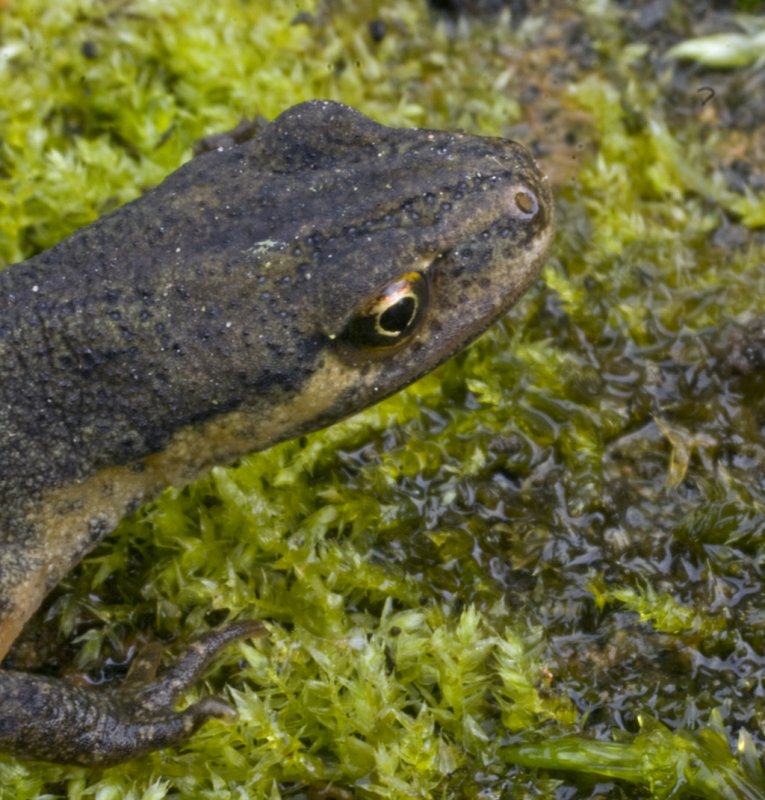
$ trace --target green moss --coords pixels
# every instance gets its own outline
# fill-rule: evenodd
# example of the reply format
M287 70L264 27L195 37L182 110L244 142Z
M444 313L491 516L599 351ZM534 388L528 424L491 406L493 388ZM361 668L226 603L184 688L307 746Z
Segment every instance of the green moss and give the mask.
M564 737L541 744L524 744L511 747L504 754L513 761L535 768L552 767L597 774L650 787L651 796L662 799L676 796L681 793L709 800L732 800L762 797L761 790L765 777L750 740L743 736L738 750L746 754L744 771L730 753L726 735L719 718L699 735L674 734L655 720L647 717L641 720L641 733L630 743L586 742L577 737Z
M727 132L673 124L658 83L646 80L647 45L630 43L617 6L594 4L581 17L602 66L557 85L556 103L575 121L586 115L591 155L559 190L559 241L541 284L470 351L395 398L321 434L279 446L161 499L128 521L56 592L46 615L71 645L75 669L99 671L106 660L123 661L132 643L155 636L187 640L206 627L245 615L268 620L270 636L225 652L208 690L230 692L241 714L234 727L211 723L184 747L109 770L89 771L0 760L0 795L11 797L270 797L318 795L328 782L359 797L666 797L764 797L759 753L765 724L761 664L765 496L756 472L761 463L762 380L724 371L726 323L761 313L763 247L753 228L762 223L763 196L731 190L719 165ZM193 140L260 112L268 118L301 99L320 96L344 100L390 124L421 124L505 133L518 118L525 82L555 88L555 46L545 50L544 30L559 34L553 23L531 17L517 34L503 23L433 23L421 3L342 3L307 9L290 3L89 2L22 3L4 10L0 62L0 117L0 259L22 259L150 186L188 157ZM748 228L751 241L735 251L709 244L713 232L732 223ZM385 21L386 36L375 44L366 27L375 18ZM291 20L306 9L315 14L312 25ZM558 134L539 118L540 139Z
M2 89L6 101L0 108L2 189L0 225L0 260L13 261L56 242L63 236L155 184L190 154L191 144L204 133L232 128L241 116L262 113L270 118L283 108L283 93L294 101L313 95L310 83L299 96L300 73L295 74L294 54L306 46L307 28L289 25L294 12L287 3L264 14L255 5L231 4L133 2L114 4L67 2L52 4L34 0L3 14Z
M679 59L693 60L706 66L722 68L733 68L749 66L761 58L765 49L765 30L760 30L746 34L742 33L720 33L680 42L668 51L668 56Z
M672 595L666 592L657 593L649 587L638 590L623 587L606 589L601 581L594 579L590 586L598 608L603 608L607 603L618 602L637 614L641 622L648 622L659 632L672 634L691 633L701 633L710 638L724 630L728 622L721 616L702 615L697 609L680 605Z

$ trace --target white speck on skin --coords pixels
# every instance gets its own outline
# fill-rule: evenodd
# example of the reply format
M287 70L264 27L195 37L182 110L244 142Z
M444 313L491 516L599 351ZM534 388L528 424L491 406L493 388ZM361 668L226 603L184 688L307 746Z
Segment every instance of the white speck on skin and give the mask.
M266 239L255 243L244 251L245 254L257 257L264 253L274 249L282 249L286 246L285 243L277 240Z

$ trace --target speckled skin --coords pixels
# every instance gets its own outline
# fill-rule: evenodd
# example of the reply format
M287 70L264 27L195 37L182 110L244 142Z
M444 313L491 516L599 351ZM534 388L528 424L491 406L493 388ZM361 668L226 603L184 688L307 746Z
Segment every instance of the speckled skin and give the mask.
M185 483L210 467L340 419L387 396L434 368L477 336L521 295L538 273L552 236L552 201L547 183L526 151L514 142L444 132L389 129L340 104L315 100L289 109L253 140L198 156L147 194L28 261L0 272L0 658L48 591L125 514L169 485ZM80 763L108 763L181 740L213 712L203 708L192 725L180 724L172 707L178 692L147 691L152 714L126 690L127 699L7 671L0 673L0 747L24 756ZM424 276L421 315L390 348L349 336L353 320L366 315L385 285L412 271ZM178 682L179 692L198 675L194 672ZM51 720L62 735L52 742ZM223 635L210 652L232 638Z

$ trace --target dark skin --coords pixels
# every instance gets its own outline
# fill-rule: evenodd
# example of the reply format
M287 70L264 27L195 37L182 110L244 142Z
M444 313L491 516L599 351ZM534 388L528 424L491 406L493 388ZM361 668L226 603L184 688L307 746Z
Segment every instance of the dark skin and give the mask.
M255 138L198 156L140 199L80 231L48 251L0 273L0 658L50 589L126 514L170 485L182 485L216 465L334 422L403 388L463 348L500 316L537 277L553 234L553 209L549 187L528 153L515 142L436 131L389 129L340 104L315 101L289 109ZM0 670L0 748L24 757L83 764L112 763L185 740L206 718L231 714L224 702L209 697L179 714L173 705L218 649L234 639L263 633L259 623L247 622L213 633L182 656L166 678L152 683L154 670L138 669L118 692L100 692L25 674Z

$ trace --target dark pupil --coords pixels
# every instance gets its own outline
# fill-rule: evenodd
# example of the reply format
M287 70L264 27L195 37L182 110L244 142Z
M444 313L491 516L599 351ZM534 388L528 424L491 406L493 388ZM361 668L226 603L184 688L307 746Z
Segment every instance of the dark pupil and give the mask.
M379 321L380 328L386 332L393 333L398 333L404 331L412 321L416 308L416 303L412 296L403 298L380 314Z

